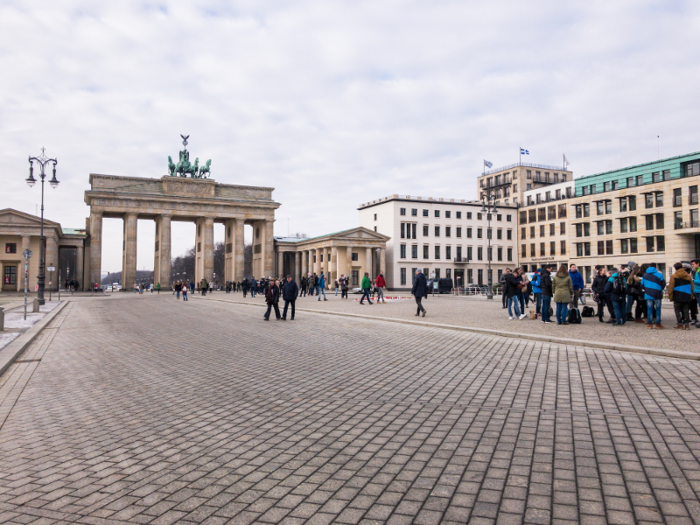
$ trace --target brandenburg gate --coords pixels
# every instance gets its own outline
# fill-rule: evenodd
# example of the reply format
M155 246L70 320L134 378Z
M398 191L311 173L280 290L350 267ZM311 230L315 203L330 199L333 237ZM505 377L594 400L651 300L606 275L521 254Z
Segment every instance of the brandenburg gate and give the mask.
M122 269L122 285L125 290L131 290L136 282L137 262L137 219L150 219L155 221L156 231L154 273L154 284L159 283L163 289L172 286L171 260L171 221L188 221L196 223L195 256L195 278L197 282L203 278L212 282L214 267L214 223L223 223L225 227L225 280L242 280L244 276L244 224L253 226L253 276L273 275L275 260L273 238L274 212L281 205L271 199L273 188L220 184L204 177L204 166L198 169L198 158L193 165L189 163L189 153L185 150L180 152L180 162L175 166L169 158L169 175L156 179L90 174L90 190L85 192L85 201L90 207L88 226L90 243L88 260L91 285L101 282L102 222L104 218L122 218L124 222ZM211 161L207 161L206 168L207 176ZM193 178L186 178L188 172ZM183 144L187 145L186 136Z

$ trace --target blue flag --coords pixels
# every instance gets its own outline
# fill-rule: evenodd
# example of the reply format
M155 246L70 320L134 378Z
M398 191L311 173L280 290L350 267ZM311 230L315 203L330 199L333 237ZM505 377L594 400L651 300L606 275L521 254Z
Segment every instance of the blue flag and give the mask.
M520 153L521 155L526 154L524 155L529 155L529 150L523 149L521 146L520 151Z
M486 160L484 160L484 165L489 168L492 168L493 164L490 162Z

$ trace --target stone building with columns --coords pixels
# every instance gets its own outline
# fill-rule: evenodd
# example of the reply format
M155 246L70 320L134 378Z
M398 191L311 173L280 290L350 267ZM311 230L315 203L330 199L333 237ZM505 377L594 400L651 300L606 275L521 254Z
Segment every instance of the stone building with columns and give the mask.
M363 227L357 227L352 229L311 238L275 237L274 244L277 262L276 275L282 277L291 274L298 283L302 276L308 273L325 274L327 279L327 288L333 289L335 280L344 274L350 277L351 286L359 286L363 273L368 272L373 280L380 270L386 274L386 243L391 238Z
M90 283L101 283L102 218L121 218L124 222L122 269L123 289L130 290L136 281L137 259L137 220L142 219L155 221L156 233L154 256L154 283L160 283L162 288L170 288L172 284L171 259L171 221L187 221L196 223L195 254L195 279L212 281L214 268L214 223L223 223L225 227L225 280L242 280L244 276L244 224L253 226L253 276L271 275L274 270L273 234L274 212L281 205L272 200L272 188L220 184L212 180L166 176L156 179L90 174L90 190L85 192L85 201L90 207L90 216L88 220L89 252L86 262Z
M0 279L0 290L5 291L20 291L24 289L24 270L25 262L22 254L26 248L33 252L29 262L28 289L33 292L36 286L39 268L41 241L41 218L10 208L0 210ZM45 290L58 290L59 272L64 281L66 277L77 280L82 289L84 285L84 250L86 235L85 230L63 229L59 223L44 218L44 232L46 255L46 271ZM56 268L53 272L48 271L49 266ZM65 257L61 257L63 251L67 252Z

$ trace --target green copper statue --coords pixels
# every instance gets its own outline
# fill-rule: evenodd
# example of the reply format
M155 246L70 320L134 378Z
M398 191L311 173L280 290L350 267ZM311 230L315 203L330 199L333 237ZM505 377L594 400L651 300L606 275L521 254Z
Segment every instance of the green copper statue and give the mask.
M210 175L210 171L211 159L207 160L205 164L200 168L199 165L199 159L196 157L194 163L190 163L189 158L189 153L186 149L188 136L181 135L185 149L179 152L179 162L175 165L169 155L168 160L168 171L170 176L176 176L187 177L188 173L193 178L208 178Z

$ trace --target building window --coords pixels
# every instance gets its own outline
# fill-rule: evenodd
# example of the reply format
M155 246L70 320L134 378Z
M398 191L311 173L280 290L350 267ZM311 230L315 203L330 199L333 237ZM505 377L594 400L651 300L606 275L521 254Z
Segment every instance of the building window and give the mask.
M663 236L657 236L656 239L656 248L657 252L661 252L665 251L665 237Z
M374 232L377 232L377 226L374 226Z
M467 212L466 217L468 219L472 219L472 212Z
M662 213L657 213L656 216L656 229L664 229L664 214Z
M681 170L681 176L687 177L700 175L700 160L695 162L686 164Z
M472 238L472 228L467 228L467 238Z
M652 182L655 183L662 182L663 180L662 174L659 172L656 172L652 173Z
M525 239L527 237L526 233L526 229L527 228L523 227L521 229L521 239Z
M629 253L629 246L628 239L621 239L620 244L621 242L621 254L625 254Z
M6 265L4 268L4 272L3 279L2 283L0 283L0 288L3 283L7 285L16 285L17 283L16 278L17 280L17 267L15 266Z
M498 240L502 240L502 229L498 228L500 229L497 229L497 238Z
M639 186L643 185L644 184L643 179L643 175L640 175L636 176L636 185Z
M400 258L406 258L406 246L405 244L401 244L400 247Z
M483 247L478 247L477 250L477 260L482 261L483 259Z
M604 201L598 201L597 203L596 201L597 215L599 216L604 214L605 212Z
M434 248L435 259L438 260L440 259L440 246L438 245L437 244Z
M447 226L446 225L445 232L445 236L447 237L451 237L451 227Z
M681 188L675 188L673 191L673 207L677 207L682 206L682 192Z
M506 216L506 222L512 222L512 215L508 214Z
M412 245L411 247L412 259L417 259L418 257L418 245Z
M695 186L690 186L689 189L689 204L692 205L697 205L698 203L698 187L697 185Z
M540 208L536 211L538 211L538 221L542 221L546 220L546 208Z
M637 230L637 218L635 217L629 217L629 231L632 232L636 232Z
M628 229L628 219L626 218L621 218L620 221L620 232L623 233L627 233Z
M560 255L566 255L566 241L562 240L561 242L560 240Z
M406 208L400 208L400 214L401 216L405 216L406 214ZM374 217L376 221L376 214L374 214Z
M627 212L627 201L626 197L624 197L619 199L619 208L621 213Z
M613 253L613 241L611 240L607 240L606 242L605 240L606 246L606 254L608 255L612 255Z
M400 238L404 239L405 237L406 239L406 233L405 231L406 227L406 223L401 223L400 226Z
M676 211L678 212L674 212L674 225L675 229L679 229L683 228L683 218L682 211Z
M457 227L456 230L456 236L457 238L461 238L462 236L462 229L461 227Z
M467 246L467 260L470 261L472 260L473 256L473 249L470 245L468 248Z
M428 217L429 215L429 210L425 209L423 209L422 212L424 217Z
M527 212L525 211L521 211L520 214L520 223L526 223L527 221Z
M550 255L555 255L556 249L556 243L553 241L551 241L550 244Z
M508 249L507 247L507 261L509 261L509 262L513 260L513 249L509 247Z
M632 238L631 240L630 238L630 251L633 255L634 254L638 253L638 249L637 240L636 238Z
M522 258L526 258L527 256L527 248L526 244L522 244L521 247L521 256Z
M560 234L563 235L566 233L566 224L565 222L561 222L560 225Z
M507 240L512 240L512 231L513 230L509 229L507 231Z
M483 231L482 228L477 228L477 238L483 238L482 231Z
M436 226L435 225L434 230L435 237L439 237L440 235L440 226Z
M605 222L605 226L606 234L612 234L613 232L613 221L611 220L606 220Z
M405 286L407 283L407 275L406 268L400 268L400 284Z
M502 261L503 259L502 254L503 256L503 251L502 247L498 247L497 250L497 261Z
M502 214L497 214L496 216L496 220L498 221L502 221Z
M461 219L462 217L462 212L460 211L456 211L456 219Z
M654 215L646 215L645 218L646 226L646 230L653 230L654 228Z
M428 237L429 235L429 225L423 225L423 235L424 237Z
M555 234L555 230L556 228L554 223L550 223L549 228L549 234L550 236L554 236Z
M653 208L654 202L654 197L652 193L649 193L645 194L645 208L648 209Z
M447 210L445 212L445 218L451 218L451 211Z
M482 213L477 213L477 220L482 220Z
M597 255L604 255L605 253L605 242L603 241L598 241L597 244Z
M648 237L646 237L646 251L649 252L654 252L655 240L656 239L652 236Z
M413 216L417 216L418 214L418 210L416 209L412 209L411 211L411 215Z
M17 252L17 244L15 243L6 243L5 246L5 253L8 254L16 254Z
M351 256L351 260L354 262L359 261L359 254L355 252L353 252ZM315 255L314 257L314 263L315 261Z
M423 248L423 258L425 259L429 259L429 245L424 245Z
M441 217L440 216L440 210L434 210L434 216L437 218Z
M610 182L608 181L603 183L603 191L606 192L610 191Z
M604 221L598 221L596 222L597 226L597 234L600 235L604 235Z
M531 257L535 257L536 255L536 247L535 243L531 243L530 246L530 255Z
M657 207L663 207L663 192L656 192L655 196L656 206Z
M451 246L446 246L445 255L446 260L450 260L451 258Z

